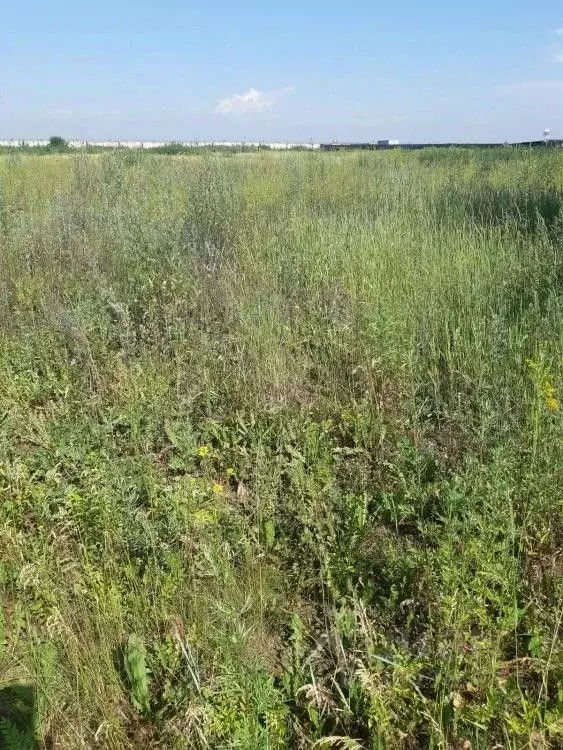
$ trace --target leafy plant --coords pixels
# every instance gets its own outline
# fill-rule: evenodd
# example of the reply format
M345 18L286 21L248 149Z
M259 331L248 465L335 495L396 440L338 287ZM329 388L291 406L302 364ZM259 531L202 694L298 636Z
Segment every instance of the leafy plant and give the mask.
M131 701L133 705L138 711L144 715L148 715L150 711L149 678L146 662L146 654L144 645L141 639L134 633L129 636L124 652L124 667L129 683Z

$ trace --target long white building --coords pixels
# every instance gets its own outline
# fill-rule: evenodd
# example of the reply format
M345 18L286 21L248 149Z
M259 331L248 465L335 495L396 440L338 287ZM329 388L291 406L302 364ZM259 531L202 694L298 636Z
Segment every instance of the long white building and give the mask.
M320 144L307 143L271 142L243 142L221 141L149 141L130 140L112 141L71 139L67 142L69 147L78 149L89 147L147 149L162 147L169 145L178 145L195 148L201 147L240 148L269 148L275 150L287 150L297 148L315 150L320 149ZM44 147L49 145L49 140L27 140L10 139L8 140L0 140L0 147Z

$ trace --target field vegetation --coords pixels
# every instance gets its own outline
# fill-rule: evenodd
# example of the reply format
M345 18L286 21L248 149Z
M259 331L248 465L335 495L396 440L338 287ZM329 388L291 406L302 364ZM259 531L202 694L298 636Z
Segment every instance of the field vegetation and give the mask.
M0 746L57 748L175 748L251 750L294 748L482 750L561 747L563 740L562 618L563 614L563 153L506 149L488 151L163 155L129 152L60 155L4 154L0 166Z

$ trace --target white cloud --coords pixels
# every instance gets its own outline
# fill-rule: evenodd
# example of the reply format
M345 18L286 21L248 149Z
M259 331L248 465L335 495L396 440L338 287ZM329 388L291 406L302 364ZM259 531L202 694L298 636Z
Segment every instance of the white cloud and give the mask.
M274 98L272 95L254 88L250 88L247 92L223 99L218 102L216 108L217 113L228 116L237 116L251 114L258 114L271 111L274 105Z
M267 92L252 88L242 94L236 94L231 97L220 100L217 104L215 109L216 113L223 115L236 117L248 115L256 115L271 112L280 97L293 91L292 87L286 87L277 91L273 91Z

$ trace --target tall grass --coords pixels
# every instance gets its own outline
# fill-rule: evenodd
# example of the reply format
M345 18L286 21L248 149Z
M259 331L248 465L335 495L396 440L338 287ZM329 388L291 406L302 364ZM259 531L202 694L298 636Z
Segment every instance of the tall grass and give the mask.
M563 155L501 149L486 151L151 156L140 152L43 156L8 154L0 165L0 737L22 747L30 739L2 703L2 688L24 683L35 689L38 741L58 747L299 748L493 748L556 747L562 740L561 622L563 309Z

